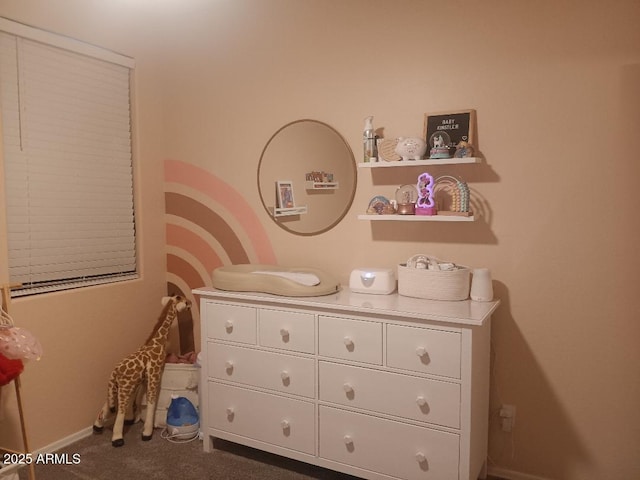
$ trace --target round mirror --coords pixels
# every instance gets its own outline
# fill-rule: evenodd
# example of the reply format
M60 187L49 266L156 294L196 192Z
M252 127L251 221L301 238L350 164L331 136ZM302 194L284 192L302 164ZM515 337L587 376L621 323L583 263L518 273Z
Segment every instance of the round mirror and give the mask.
M335 129L324 123L318 121L305 119L289 123L278 130L267 143L262 153L258 168L258 189L264 207L271 217L281 228L298 235L316 235L331 229L342 219L349 209L354 198L356 185L356 166L352 150L344 139Z

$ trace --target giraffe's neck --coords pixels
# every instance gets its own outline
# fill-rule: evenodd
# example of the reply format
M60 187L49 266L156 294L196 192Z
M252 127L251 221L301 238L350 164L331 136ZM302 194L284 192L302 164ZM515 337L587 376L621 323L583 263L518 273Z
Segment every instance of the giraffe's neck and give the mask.
M156 331L151 337L147 343L148 344L160 344L164 345L168 336L170 328L173 322L177 317L177 311L175 305L171 305L168 309L165 318L160 325Z

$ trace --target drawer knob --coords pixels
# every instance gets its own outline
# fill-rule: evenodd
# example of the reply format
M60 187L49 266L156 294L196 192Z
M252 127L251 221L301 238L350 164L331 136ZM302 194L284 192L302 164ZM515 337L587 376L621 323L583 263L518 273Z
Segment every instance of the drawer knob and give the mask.
M418 396L416 400L417 405L421 407L424 407L426 404L427 406L427 400L422 396Z
M230 373L233 371L234 367L234 365L232 361L226 361L225 363L225 367L226 371Z
M427 353L427 351L425 347L418 347L416 350L416 355L420 357L424 357Z
M426 462L426 457L424 453L420 452L417 452L415 456L417 462L421 464L425 462Z
M234 409L231 407L227 407L226 410L227 417L230 417L234 416Z
M290 336L290 332L285 328L281 328L280 330L280 334L283 339Z
M282 430L286 430L290 429L290 423L287 419L281 421L281 426Z
M354 343L351 337L347 336L345 336L343 341L344 345L349 349L352 349L354 345Z
M282 381L285 382L289 380L290 380L290 376L288 372L286 371L282 371L280 376L281 376Z
M226 331L230 333L233 329L233 321L231 320L227 320L225 323L225 327Z
M353 445L353 440L351 436L349 435L345 435L343 438L345 445L346 445L348 446Z
M346 394L351 394L355 391L354 390L351 384L347 383L346 382L343 386L343 389Z

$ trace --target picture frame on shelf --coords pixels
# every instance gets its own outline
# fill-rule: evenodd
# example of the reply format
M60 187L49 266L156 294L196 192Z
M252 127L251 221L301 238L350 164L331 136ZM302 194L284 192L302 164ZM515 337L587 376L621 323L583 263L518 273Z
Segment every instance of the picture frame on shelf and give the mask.
M448 137L450 152L452 155L459 142L466 142L475 147L476 119L476 112L473 108L468 110L462 110L446 112L429 113L425 113L424 118L424 125L423 136L429 148L433 149L438 146L438 133L446 134L445 139Z
M276 192L277 208L283 209L288 208L295 208L295 203L293 189L293 182L289 180L277 180L276 183Z

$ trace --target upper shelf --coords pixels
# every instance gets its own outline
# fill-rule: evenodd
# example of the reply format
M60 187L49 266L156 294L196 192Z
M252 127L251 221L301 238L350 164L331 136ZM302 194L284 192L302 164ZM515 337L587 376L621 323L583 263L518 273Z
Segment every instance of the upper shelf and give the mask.
M363 163L365 162L358 163L358 168L381 168L400 167L423 166L441 165L462 164L467 164L480 163L481 158L477 157L468 157L464 158L431 159L417 160L395 161L383 161Z

